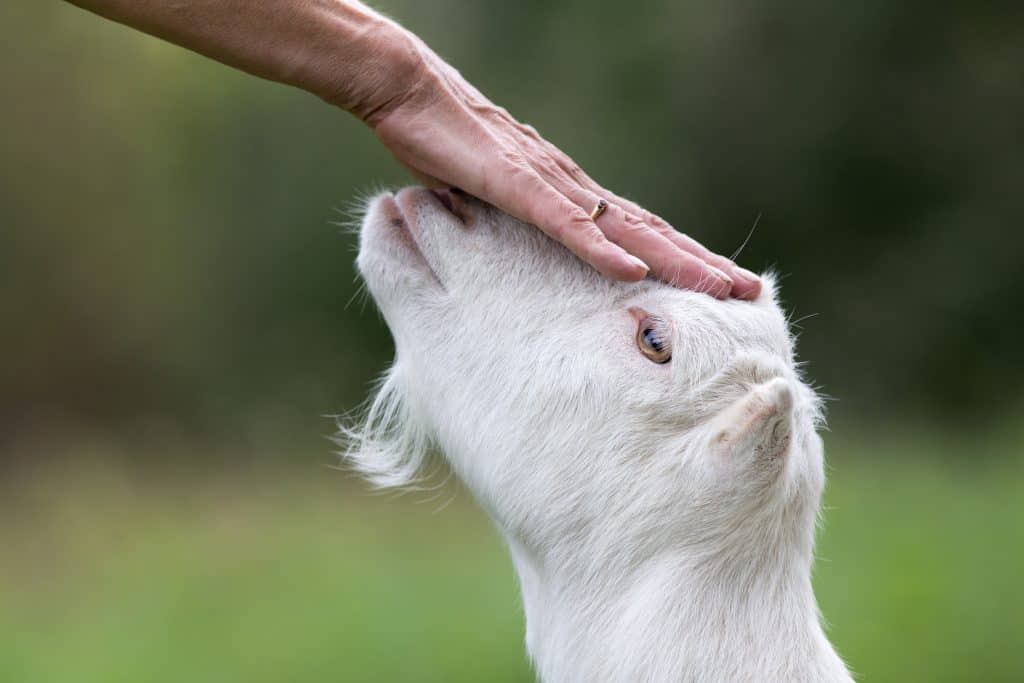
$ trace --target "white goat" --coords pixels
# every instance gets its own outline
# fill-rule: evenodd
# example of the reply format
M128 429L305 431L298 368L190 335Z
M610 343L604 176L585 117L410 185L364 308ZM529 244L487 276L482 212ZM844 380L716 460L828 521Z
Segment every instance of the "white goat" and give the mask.
M795 369L792 341L770 277L756 302L724 301L652 281L629 284L609 282L535 229L461 193L410 188L371 199L362 226L358 265L395 338L396 358L360 427L344 430L349 460L377 486L405 486L415 480L435 448L496 522L506 540L519 577L525 607L527 648L541 679L546 682L791 681L851 681L850 675L823 633L811 582L814 530L824 478L818 400Z

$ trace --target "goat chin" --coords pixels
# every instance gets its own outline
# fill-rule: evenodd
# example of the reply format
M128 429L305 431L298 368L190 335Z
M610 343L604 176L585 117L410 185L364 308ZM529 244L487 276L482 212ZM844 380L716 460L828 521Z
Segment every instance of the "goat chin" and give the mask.
M461 193L410 188L370 199L360 232L359 268L395 339L396 357L362 421L341 426L346 460L378 486L413 486L419 481L429 454L438 452L496 522L506 540L520 580L527 621L526 645L541 679L550 683L590 681L850 681L846 668L824 635L811 585L814 533L824 479L820 402L797 370L793 341L770 273L755 301L723 301L649 280L629 284L608 282L536 229Z

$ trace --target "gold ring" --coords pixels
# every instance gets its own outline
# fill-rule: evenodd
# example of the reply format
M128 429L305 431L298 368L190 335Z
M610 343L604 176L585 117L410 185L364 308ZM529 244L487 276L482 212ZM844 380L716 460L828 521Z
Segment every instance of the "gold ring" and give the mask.
M608 202L604 199L600 199L595 206L591 212L590 215L591 220L595 221L599 217L605 212L608 206Z

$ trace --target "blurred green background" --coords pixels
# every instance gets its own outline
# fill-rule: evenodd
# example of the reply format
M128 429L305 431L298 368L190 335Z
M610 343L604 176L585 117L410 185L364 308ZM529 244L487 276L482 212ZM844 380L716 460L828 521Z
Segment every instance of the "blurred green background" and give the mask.
M362 193L409 179L361 123L304 93L252 78L56 1L1 5L0 124L0 681L529 681L515 579L499 539L465 493L449 486L429 495L372 495L349 474L332 468L329 415L354 409L391 356L391 341L372 306L355 299L354 239L332 224ZM571 154L600 181L650 208L717 251L730 254L758 224L739 261L751 268L778 267L787 304L802 321L801 354L833 403L826 441L830 475L815 583L834 643L862 679L874 681L1024 681L1024 504L1021 228L1024 224L1024 14L1019 3L653 2L478 2L392 0L378 5L417 32L485 92Z

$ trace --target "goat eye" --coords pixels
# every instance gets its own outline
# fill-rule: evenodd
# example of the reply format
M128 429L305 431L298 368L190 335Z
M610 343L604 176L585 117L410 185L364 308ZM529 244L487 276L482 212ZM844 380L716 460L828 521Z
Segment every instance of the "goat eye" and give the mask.
M656 363L663 364L671 361L671 350L669 341L664 331L665 325L664 321L654 316L647 316L640 321L636 338L638 348L647 358Z

